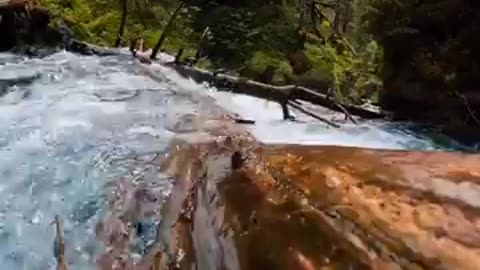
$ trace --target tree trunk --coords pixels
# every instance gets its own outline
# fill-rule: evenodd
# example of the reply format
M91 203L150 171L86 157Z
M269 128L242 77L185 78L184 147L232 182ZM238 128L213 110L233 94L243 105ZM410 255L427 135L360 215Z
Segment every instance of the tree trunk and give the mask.
M182 2L177 8L171 16L169 20L165 26L161 35L157 43L153 49L150 57L152 60L155 59L163 43L167 36L170 27L173 22L178 15L181 10L185 5L186 4Z
M129 0L122 0L122 15L119 30L115 44L115 47L120 47L122 39L123 39L124 31L125 26L127 17L128 8L127 1Z

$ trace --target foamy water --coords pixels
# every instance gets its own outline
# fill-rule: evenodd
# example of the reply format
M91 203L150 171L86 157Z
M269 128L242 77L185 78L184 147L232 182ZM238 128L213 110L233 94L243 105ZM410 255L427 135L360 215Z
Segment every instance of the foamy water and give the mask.
M95 56L87 57L64 52L60 52L42 59L30 59L8 54L0 54L0 79L40 75L32 84L7 86L6 94L0 97L0 194L0 262L2 269L54 269L54 260L52 247L54 235L52 221L55 214L59 214L65 220L65 236L69 250L67 258L72 269L93 269L94 255L98 247L93 232L95 223L102 217L107 195L105 184L129 173L132 165L124 158L163 152L171 139L178 132L183 132L190 127L176 125L180 116L187 114L207 114L220 111L218 104L224 109L257 121L256 125L247 127L260 141L276 143L328 144L400 149L434 149L439 148L430 139L408 131L399 126L378 122L365 122L359 125L348 124L340 129L332 129L314 120L298 115L305 123L283 122L280 109L277 105L253 98L222 93L182 78L170 69L156 65L149 67L142 67L127 55L100 58Z

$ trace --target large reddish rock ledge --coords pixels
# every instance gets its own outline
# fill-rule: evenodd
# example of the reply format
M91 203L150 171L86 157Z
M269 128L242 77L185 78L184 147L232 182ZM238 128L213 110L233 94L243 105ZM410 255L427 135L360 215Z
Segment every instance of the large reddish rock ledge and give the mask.
M163 164L164 171L174 177L175 183L171 199L166 206L166 216L175 221L161 230L171 258L176 258L176 267L183 269L383 269L455 269L480 270L480 177L479 156L455 153L390 151L371 150L355 148L314 146L272 146L258 145L246 136L229 137L219 136L217 140L195 144L179 143Z

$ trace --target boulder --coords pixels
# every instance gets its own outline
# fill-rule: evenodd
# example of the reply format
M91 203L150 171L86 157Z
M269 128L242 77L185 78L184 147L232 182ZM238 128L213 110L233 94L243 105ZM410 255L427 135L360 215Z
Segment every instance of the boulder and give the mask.
M479 210L480 204L480 171L477 166L480 156L454 153L438 153L374 150L339 147L315 146L256 145L227 137L222 141L193 145L184 144L176 147L164 165L165 170L177 181L173 192L171 210L178 213L168 239L173 259L179 253L185 254L177 263L180 269L306 269L478 269L480 258L477 250L480 246ZM242 153L243 166L231 166L236 153Z
M11 50L17 53L22 53L30 56L41 57L49 54L59 48L63 48L80 54L89 55L98 55L102 56L118 54L118 50L110 49L97 46L81 41L74 39L73 31L63 22L57 23L56 27L51 27L51 13L46 9L38 6L30 7L27 1L14 1L9 5L0 7L0 14L1 18L0 25L0 32L3 36L0 40L0 51L4 51Z
M63 33L50 27L51 17L49 11L41 7L31 7L28 5L28 1L16 1L12 4L0 8L0 14L2 17L0 24L0 33L2 34L2 38L0 42L0 51L12 50L14 47L43 46L55 47L63 45Z
M147 270L154 269L228 269L232 270L247 269L354 270L443 269L476 270L480 264L480 170L478 166L480 155L455 153L377 150L334 146L260 145L244 128L225 116L213 117L191 116L187 122L193 123L191 132L183 133L172 143L169 154L156 156L149 161L158 171L149 170L151 175L156 175L158 183L150 179L147 185L139 176L115 180L116 190L108 205L107 218L97 228L96 233L106 246L105 253L98 258L99 269L112 269L112 265L123 265L123 269ZM168 198L153 186L164 182L171 180L172 186ZM132 250L141 240L150 243L138 252ZM156 231L155 236L147 236L153 227Z

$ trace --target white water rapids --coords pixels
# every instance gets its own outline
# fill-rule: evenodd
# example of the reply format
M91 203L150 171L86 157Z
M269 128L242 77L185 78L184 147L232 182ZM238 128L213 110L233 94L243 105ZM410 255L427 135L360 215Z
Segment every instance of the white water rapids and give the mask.
M61 215L65 223L65 236L70 252L68 258L71 269L93 269L94 255L98 247L94 235L94 226L105 208L106 192L105 185L128 172L132 167L126 162L120 162L133 156L148 157L151 153L164 151L168 143L175 134L188 131L190 126L176 124L180 116L187 114L208 114L221 109L238 113L244 117L258 121L255 126L248 127L258 139L267 142L275 142L329 144L379 148L432 150L439 148L431 139L417 134L406 126L377 122L366 122L356 126L350 123L339 129L328 128L323 124L304 117L305 123L283 122L280 108L276 105L250 97L217 92L204 86L182 78L172 70L155 65L147 68L159 76L154 80L146 73L146 69L133 61L129 55L105 57L79 56L64 51L41 59L30 59L10 54L0 54L0 78L6 79L39 74L39 78L29 84L5 86L7 91L0 99L0 257L1 269L54 269L54 260L52 248L54 233L51 223L55 214ZM158 185L167 191L170 183L166 180Z

